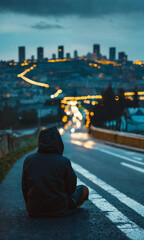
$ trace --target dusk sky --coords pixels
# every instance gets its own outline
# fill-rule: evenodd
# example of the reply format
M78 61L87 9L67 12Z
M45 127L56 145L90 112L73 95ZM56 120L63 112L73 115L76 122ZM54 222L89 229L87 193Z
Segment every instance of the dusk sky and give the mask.
M144 0L59 0L27 0L23 1L17 0L0 0L0 60L18 60L18 46L26 46L26 58L30 58L33 54L36 58L36 48L40 46L44 46L44 57L51 58L52 53L57 53L57 45L64 45L65 49L65 53L69 52L73 55L73 51L77 48L79 56L85 55L89 52L92 52L92 45L98 42L101 46L101 53L108 56L109 47L117 47L117 52L121 51L125 51L129 60L144 60Z

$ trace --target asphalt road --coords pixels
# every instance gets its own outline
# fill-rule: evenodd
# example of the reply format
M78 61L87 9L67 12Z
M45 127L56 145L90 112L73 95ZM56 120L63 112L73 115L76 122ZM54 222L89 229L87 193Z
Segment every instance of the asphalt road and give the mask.
M77 209L74 215L65 218L53 219L34 219L29 217L26 211L21 189L21 177L23 161L25 157L21 158L12 168L0 186L0 240L29 240L33 239L38 240L57 240L61 239L68 240L108 240L115 239L124 240L128 239L139 240L144 240L144 155L126 150L120 149L106 145L92 138L86 132L77 132L71 134L68 132L62 136L65 147L64 155L72 161L72 165L78 177L78 184L84 184L88 186L90 191L90 198L84 205Z

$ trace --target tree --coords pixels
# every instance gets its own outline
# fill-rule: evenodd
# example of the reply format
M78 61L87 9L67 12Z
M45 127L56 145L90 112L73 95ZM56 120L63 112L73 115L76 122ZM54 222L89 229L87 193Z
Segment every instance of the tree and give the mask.
M124 90L121 89L119 93L118 98L116 98L115 94L111 86L111 84L102 94L102 99L100 103L98 105L91 107L90 111L94 112L94 114L91 118L91 122L93 125L103 127L105 124L105 122L115 120L118 122L120 121L120 118L123 112L123 111L125 104L125 99Z
M109 86L102 94L102 105L107 108L108 108L112 107L115 101L115 94L113 90L111 85L109 85Z
M0 121L0 128L3 129L11 128L15 128L16 124L17 126L18 120L18 115L17 111L13 108L6 105L3 109L0 114L1 114Z
M36 110L24 110L21 114L21 123L24 127L28 127L35 126L37 123L37 114Z
M133 104L134 107L139 107L139 100L138 91L136 87L134 90Z

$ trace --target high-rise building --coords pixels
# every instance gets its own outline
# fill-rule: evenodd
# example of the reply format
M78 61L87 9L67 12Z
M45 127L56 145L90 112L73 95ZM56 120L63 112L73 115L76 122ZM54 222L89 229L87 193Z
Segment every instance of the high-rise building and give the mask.
M63 59L64 57L64 46L58 46L58 59Z
M19 49L19 62L23 62L25 59L25 47L24 46L20 46Z
M126 62L127 60L127 54L126 56L125 52L119 52L118 55L118 60L121 62Z
M114 61L116 60L116 48L114 47L110 47L109 50L109 60Z
M101 55L101 60L107 60L107 59L106 55Z
M76 50L74 50L74 57L75 59L78 58L78 51Z
M69 59L70 59L70 53L66 53L66 58Z
M38 47L37 50L37 60L39 61L43 61L44 56L44 52L43 47Z
M53 53L52 55L52 59L55 60L56 58L56 54Z
M34 55L32 55L31 58L32 61L34 61Z
M89 52L88 52L86 57L88 58L86 59L90 61L91 59L91 55L93 55Z
M95 53L98 61L99 59L100 61L101 56L100 51L100 45L98 44L94 44L93 47L93 53Z
M97 57L95 53L87 53L87 57L86 55L87 59L87 60L92 61L98 60L97 59Z

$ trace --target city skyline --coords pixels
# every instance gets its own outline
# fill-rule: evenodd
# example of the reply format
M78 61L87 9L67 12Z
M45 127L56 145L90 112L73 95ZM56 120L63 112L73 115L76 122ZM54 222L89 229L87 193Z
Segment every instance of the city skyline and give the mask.
M64 46L66 50L65 51L64 58L66 58L66 54L69 53L71 56L72 59L74 56L74 52L77 51L80 58L81 57L86 57L88 53L93 53L93 45L95 44L92 44L92 46L87 46L88 52L83 52L78 49L74 49L74 48L70 51L67 46ZM107 46L107 48L102 46L103 45L99 44L102 50L105 49L105 52L100 52L102 55L107 57L107 59L111 59L109 58L110 54L110 49L116 48L115 49L116 51L115 56L115 60L119 58L119 53L122 52L126 52L124 48L123 49L119 49L119 52L116 46ZM37 52L38 48L42 48L37 46L40 46L40 44L32 48L33 50L29 51L29 48L30 47L23 44L26 49L28 49L27 52L25 49L25 59L31 59L32 57L35 59L37 59L38 54ZM44 50L44 58L46 58L51 59L53 54L58 58L57 47L59 46L54 46L54 47L50 49L46 46L42 46L42 47ZM19 60L19 53L17 52L17 48L21 47L17 45L14 55L9 57L9 58L0 58L0 61L9 61L13 60L16 62L20 61ZM133 59L129 57L129 59L127 60L134 61L138 60L142 61L144 60L144 56L143 59L133 58ZM130 55L126 54L129 56L131 56L131 53ZM62 44L61 46L63 46ZM80 53L81 51L81 55ZM52 51L53 50L55 51ZM0 56L1 57L1 54Z
M75 1L68 1L62 0L60 3L56 0L47 2L38 0L34 7L32 1L19 2L15 0L12 5L7 2L2 0L0 3L0 50L0 60L9 60L13 59L16 61L18 60L17 51L17 46L26 46L27 50L27 58L30 58L34 54L36 58L36 53L35 49L39 46L43 46L46 49L45 56L51 56L52 54L57 52L56 47L57 46L65 45L65 52L69 52L72 56L74 49L78 50L80 56L84 55L88 52L92 52L92 47L93 43L100 43L102 55L108 55L109 48L114 46L117 48L117 52L124 51L128 54L130 60L144 60L143 51L144 45L143 41L144 37L144 33L143 29L144 21L143 15L144 9L144 4L142 0L135 1L133 0L125 2L123 0L115 2L112 0L107 1L93 0L90 3L86 0L80 1L77 3Z
M65 46L61 45L62 46L57 46L57 53L52 53L52 55L50 56L46 56L45 53L45 48L41 46L37 47L36 49L37 55L31 55L31 58L27 58L26 51L26 46L18 46L18 56L19 62L23 62L25 60L29 60L27 59L42 61L48 59L62 59L64 58L71 59L79 57L86 57L89 61L90 59L101 60L106 60L116 61L124 58L125 60L129 60L128 57L124 51L117 52L117 51L116 47L109 47L109 51L108 55L103 55L100 49L101 49L101 45L97 43L94 43L92 47L92 51L84 54L85 55L81 56L78 54L78 50L74 50L72 55L68 52L65 53Z

